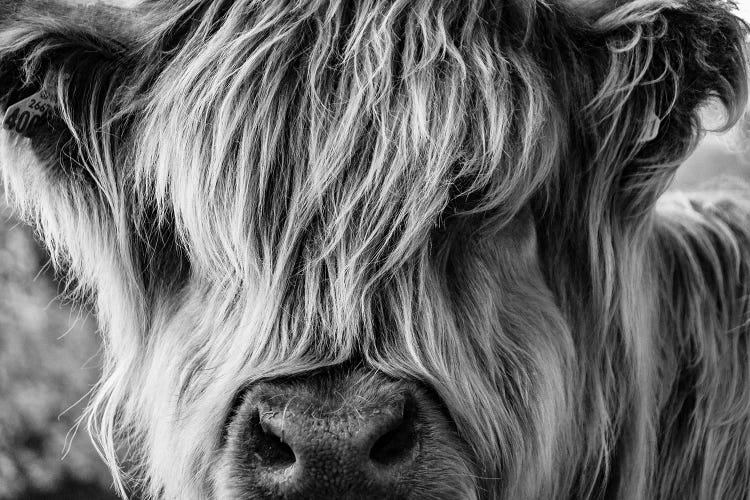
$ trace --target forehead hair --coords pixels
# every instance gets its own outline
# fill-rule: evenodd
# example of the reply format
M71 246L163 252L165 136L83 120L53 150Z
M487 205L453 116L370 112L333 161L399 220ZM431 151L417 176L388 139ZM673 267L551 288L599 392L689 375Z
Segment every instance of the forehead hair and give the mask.
M172 8L155 30L145 50L169 51L170 59L145 57L156 65L157 80L146 96L143 120L136 125L136 185L140 196L153 194L161 212L172 212L195 273L208 281L249 283L303 301L295 306L310 313L329 310L328 323L343 320L341 311L359 311L388 280L430 260L430 250L450 244L456 221L471 221L472 231L509 221L549 177L557 158L562 133L555 99L537 52L544 41L536 31L536 16L553 19L553 8L541 2L438 1L298 2L237 0L184 2L178 17Z
M138 187L150 186L161 207L172 210L197 272L209 279L233 277L285 281L301 273L311 282L322 283L342 294L367 290L424 251L451 219L470 215L510 220L548 177L555 163L561 126L547 76L535 53L539 35L533 32L536 15L551 16L551 6L534 2L380 1L257 2L253 1L186 2L179 16L158 27L152 42L161 49L174 43L174 54L148 94L144 121L138 124Z

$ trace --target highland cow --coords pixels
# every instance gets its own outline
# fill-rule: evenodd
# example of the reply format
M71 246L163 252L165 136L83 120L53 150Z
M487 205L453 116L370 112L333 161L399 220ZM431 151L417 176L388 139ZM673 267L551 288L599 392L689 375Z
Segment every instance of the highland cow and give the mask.
M0 94L5 115L0 162L9 199L35 227L74 291L95 305L105 344L104 374L90 401L90 427L121 491L154 498L417 498L421 499L674 498L748 498L750 483L750 193L737 185L663 197L676 169L704 132L699 110L710 101L723 103L728 127L741 115L747 96L747 29L725 0L309 0L149 0L132 10L67 6L49 1L0 1Z

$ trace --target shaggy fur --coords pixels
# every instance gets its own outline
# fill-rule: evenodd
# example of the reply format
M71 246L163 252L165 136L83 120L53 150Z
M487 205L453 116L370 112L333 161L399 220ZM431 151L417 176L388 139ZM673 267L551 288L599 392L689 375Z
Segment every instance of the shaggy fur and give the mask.
M712 97L724 103L732 124L746 103L746 28L723 0L604 0L587 9L559 0L411 0L313 1L195 0L145 2L135 13L103 8L73 9L31 0L0 2L0 89L6 106L46 85L57 93L60 111L30 139L3 132L1 162L10 199L37 227L56 260L94 300L105 336L106 371L90 404L91 427L117 480L158 498L204 498L222 492L223 429L237 392L259 380L305 373L346 363L419 383L436 392L450 414L465 448L455 470L469 470L467 498L743 498L750 494L749 207L742 189L658 200L702 131L697 111Z

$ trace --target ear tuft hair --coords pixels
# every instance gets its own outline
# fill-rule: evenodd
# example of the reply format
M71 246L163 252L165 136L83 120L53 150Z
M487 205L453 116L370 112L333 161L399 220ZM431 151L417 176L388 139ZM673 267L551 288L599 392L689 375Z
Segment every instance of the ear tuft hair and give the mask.
M89 163L85 155L102 155L102 145L95 130L104 124L114 106L106 100L113 95L112 88L128 67L131 42L122 10L104 6L76 7L53 2L32 2L19 2L16 7L9 7L7 2L0 5L0 109L5 110L9 106L43 89L50 91L58 102L58 111L47 124L46 129L34 134L32 145L37 156L44 164L60 166L59 172L66 173L65 163Z
M702 106L715 99L726 108L726 121L722 129L729 129L742 115L747 99L747 25L731 12L734 3L722 0L636 0L625 4L593 21L594 35L591 46L606 46L606 56L594 76L597 92L588 102L585 113L594 148L593 162L609 175L622 196L620 208L628 214L645 213L665 189L677 167L693 149L704 130L700 114Z

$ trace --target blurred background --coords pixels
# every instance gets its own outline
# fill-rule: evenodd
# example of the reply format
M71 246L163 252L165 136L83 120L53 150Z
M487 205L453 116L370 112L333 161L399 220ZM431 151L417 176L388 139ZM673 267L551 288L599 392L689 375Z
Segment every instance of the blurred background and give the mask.
M30 229L16 220L0 196L0 500L83 499L97 500L114 498L109 475L90 442L84 425L76 433L76 425L86 401L86 395L98 377L100 363L98 335L95 322L87 312L59 299L61 290L48 263L48 257L37 244ZM732 175L750 180L750 144L742 138L741 129L750 130L750 118L725 135L708 135L693 156L678 172L673 189L690 189L711 178ZM746 19L750 19L750 0L741 0L741 8ZM132 4L131 0L113 1L109 3Z

